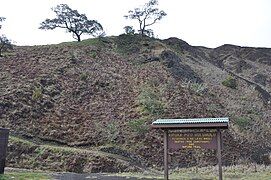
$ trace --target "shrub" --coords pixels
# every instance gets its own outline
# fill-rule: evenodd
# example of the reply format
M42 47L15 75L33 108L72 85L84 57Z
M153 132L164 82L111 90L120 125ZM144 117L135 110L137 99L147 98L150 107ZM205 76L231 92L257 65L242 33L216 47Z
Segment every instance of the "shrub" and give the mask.
M97 52L95 51L91 51L90 54L91 57L95 59L97 56Z
M164 113L165 104L160 100L160 97L158 92L155 92L154 88L148 87L143 87L141 90L140 95L139 93L138 100L140 105L143 110L144 111L150 114L156 115L160 115Z
M40 87L35 87L32 94L32 99L34 100L38 100L42 98L43 96L42 92L42 88Z
M235 123L240 129L246 129L251 123L251 119L247 117L238 117L240 118L236 118Z
M82 73L80 76L80 80L82 81L86 81L88 78L88 74L86 73Z
M69 59L72 64L76 64L78 61L78 53L76 52L71 52L70 55Z
M135 33L135 31L132 26L126 26L124 27L125 33L125 34L132 35L136 34Z
M188 81L189 82L185 82L185 86L184 87L188 88L188 89L193 91L198 94L203 94L208 91L208 89L206 85L201 83L194 82Z
M235 89L237 88L237 84L236 79L235 79L231 76L230 76L222 82L223 85L230 88Z
M128 126L131 130L140 135L141 134L143 134L147 132L148 131L148 127L145 123L145 119L135 119L137 120L133 120L128 122Z
M108 123L104 130L105 136L107 137L107 141L110 143L111 143L115 142L119 133L119 129L117 125L117 122L116 124L113 120L113 122Z

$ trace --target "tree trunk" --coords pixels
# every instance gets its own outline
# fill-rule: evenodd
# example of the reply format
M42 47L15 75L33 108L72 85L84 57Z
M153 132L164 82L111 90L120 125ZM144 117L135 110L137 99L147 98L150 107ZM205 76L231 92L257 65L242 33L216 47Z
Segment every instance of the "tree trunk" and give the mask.
M140 33L142 37L144 32L144 27L142 27L142 21L138 21L140 22Z
M141 34L143 37L144 33L144 29L141 29Z
M79 34L75 33L78 43L79 41L80 43L81 39Z

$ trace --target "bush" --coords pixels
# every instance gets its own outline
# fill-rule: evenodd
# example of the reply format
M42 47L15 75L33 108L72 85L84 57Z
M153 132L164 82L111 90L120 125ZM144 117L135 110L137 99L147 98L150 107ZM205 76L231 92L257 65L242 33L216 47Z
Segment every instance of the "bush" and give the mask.
M35 87L32 94L32 99L34 100L38 100L42 98L43 96L42 92L42 88L40 87Z
M143 134L147 132L148 131L148 127L145 123L145 119L136 119L138 120L133 120L128 122L128 126L131 130L140 135L141 134Z
M90 52L90 56L95 59L97 56L97 52L94 50L93 50Z
M198 94L200 95L203 94L208 91L208 89L206 85L205 84L189 81L184 83L184 87L188 88L189 90L193 91Z
M160 99L159 93L155 92L154 88L150 87L143 87L141 90L140 95L139 93L138 99L139 103L143 110L144 111L150 114L156 115L160 115L164 113L165 104L164 106L164 104Z
M223 85L230 88L235 89L237 89L237 83L236 79L235 79L231 76L230 75L227 79L222 82Z
M86 81L88 78L88 74L86 73L82 73L80 76L80 80L82 81Z
M125 33L125 34L132 35L136 34L135 33L135 31L132 26L126 26L124 27Z
M113 121L113 122L108 123L104 130L105 136L106 137L107 137L108 144L109 143L113 143L115 142L117 138L119 133L119 129L117 123Z
M251 123L251 119L247 117L238 117L240 118L236 118L235 123L240 129L246 129Z

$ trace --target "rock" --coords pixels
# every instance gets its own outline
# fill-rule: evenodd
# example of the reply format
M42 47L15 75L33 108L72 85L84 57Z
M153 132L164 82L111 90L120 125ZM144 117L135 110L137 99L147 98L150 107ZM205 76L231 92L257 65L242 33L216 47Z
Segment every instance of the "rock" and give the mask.
M176 79L195 82L197 83L201 83L203 82L202 80L197 73L192 70L191 67L183 63L182 62L180 58L173 52L168 50L166 50L162 52L160 56L162 60L162 64L167 67L170 72L171 72L172 76Z
M266 86L267 76L262 74L256 74L253 78L253 80L257 83L262 84L260 85Z

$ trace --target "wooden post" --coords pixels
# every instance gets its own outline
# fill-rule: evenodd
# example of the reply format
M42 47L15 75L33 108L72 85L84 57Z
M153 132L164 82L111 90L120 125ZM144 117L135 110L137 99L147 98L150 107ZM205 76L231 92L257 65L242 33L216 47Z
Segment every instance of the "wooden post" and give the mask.
M217 145L218 143L217 152L218 165L219 171L219 180L222 180L222 165L221 150L222 141L221 134L221 130L219 129L217 129L217 143L218 141Z
M9 133L9 129L1 128L0 129L0 174L4 174L5 163L6 157L7 148L8 142Z
M169 176L168 178L168 130L164 130L164 179L167 180L168 180Z

